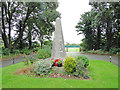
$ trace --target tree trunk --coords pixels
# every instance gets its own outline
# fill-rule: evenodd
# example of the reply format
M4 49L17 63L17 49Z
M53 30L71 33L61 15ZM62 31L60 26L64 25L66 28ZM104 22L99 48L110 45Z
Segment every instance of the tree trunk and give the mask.
M28 38L29 44L29 48L30 50L32 45L31 36L31 31L30 29L28 35L29 35Z
M26 23L29 17L31 12L36 8L34 6L32 10L28 7L26 17L24 22L22 26L21 32L19 33L18 37L15 41L13 45L13 48L16 48L16 46L21 39L23 35L24 29L25 31ZM30 10L31 10L31 11L30 12Z
M8 2L8 10L7 8L8 12L9 21L8 19L9 27L9 32L8 36L9 42L9 48L11 51L11 18L9 9L10 7L10 2Z
M5 48L9 48L9 45L7 39L5 28L4 19L4 12L3 3L2 6L2 27L3 31L1 30L2 35L2 39L4 43Z
M112 29L111 24L108 20L107 24L106 33L107 42L106 40L106 51L109 51L111 47L112 35L112 31L111 33Z
M101 39L101 33L100 26L98 26L97 29L97 44L96 44L97 46L97 50L100 49Z
M40 43L41 41L41 49L43 46L43 36L41 36L42 41L41 39Z

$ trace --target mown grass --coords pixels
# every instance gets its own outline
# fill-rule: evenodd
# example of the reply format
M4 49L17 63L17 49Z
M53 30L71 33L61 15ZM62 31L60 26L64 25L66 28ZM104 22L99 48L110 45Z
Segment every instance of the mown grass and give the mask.
M118 67L114 65L113 64L106 61L90 60L90 64L88 68L90 73L88 74L92 77L91 78L90 80L83 80L71 79L55 78L38 78L34 76L20 75L14 75L13 72L17 69L25 67L23 63L19 63L14 65L12 65L2 68L2 87L5 88L118 88Z
M66 53L67 52L74 52L79 52L79 48L68 48L68 51L67 50L67 48L65 48Z

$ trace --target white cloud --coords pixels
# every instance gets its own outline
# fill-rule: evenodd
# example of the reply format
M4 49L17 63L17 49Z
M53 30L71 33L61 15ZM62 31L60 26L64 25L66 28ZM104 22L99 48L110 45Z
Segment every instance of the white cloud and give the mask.
M83 35L77 35L76 29L75 27L79 21L81 13L82 15L83 13L91 10L91 6L89 4L89 0L58 0L59 4L59 6L57 10L58 11L61 13L61 17L62 27L64 38L65 44L66 42L73 43L81 43L82 38L83 40Z

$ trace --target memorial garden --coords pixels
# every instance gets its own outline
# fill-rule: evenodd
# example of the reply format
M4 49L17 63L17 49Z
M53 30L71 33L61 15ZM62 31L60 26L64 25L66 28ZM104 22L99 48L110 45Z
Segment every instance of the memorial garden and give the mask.
M118 75L119 65L118 61L120 48L119 45L120 32L119 27L119 17L118 12L120 12L120 7L119 9L120 4L119 2L113 3L107 3L107 4L103 2L99 3L89 3L92 7L91 11L86 12L82 15L78 24L76 22L76 28L78 33L85 36L83 39L81 44L77 45L65 45L62 26L61 21L61 14L56 10L59 6L58 2L9 2L5 1L7 2L2 2L1 13L1 18L2 28L1 33L0 54L2 65L0 68L0 81L1 83L0 88L114 88L118 88ZM95 54L100 54L95 56L92 52ZM103 17L105 13L107 15ZM106 52L108 53L103 56ZM108 19L109 16L109 21Z

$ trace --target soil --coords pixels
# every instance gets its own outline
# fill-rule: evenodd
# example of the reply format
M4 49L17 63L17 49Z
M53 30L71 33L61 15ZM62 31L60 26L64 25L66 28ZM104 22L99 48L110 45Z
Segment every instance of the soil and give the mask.
M46 75L40 76L42 75L38 75L32 72L34 67L35 66L28 66L28 67L20 69L17 69L14 73L14 74L19 75L23 75L27 74L29 76L34 76L40 78L59 78L60 77L66 79L75 79L84 80L88 80L91 78L88 76L85 78L81 77L77 77L71 74L72 75L67 75L69 74L65 73L65 71L64 67L52 67L55 68L51 71L53 71L53 73ZM85 70L85 75L89 75L87 74L89 73L87 67ZM56 71L53 70L55 70L58 69L56 73ZM63 70L63 72L59 72L62 70Z
M32 70L33 71L34 66L29 66L25 68L17 69L14 73L14 74L18 75L22 75L29 74L27 75L31 74Z
M77 77L71 74L72 75L70 75L63 73L53 73L51 74L42 76L38 75L36 75L36 77L43 78L59 78L60 77L66 79L74 79L85 80L89 80L90 79L89 75L88 77L84 79L83 77Z

